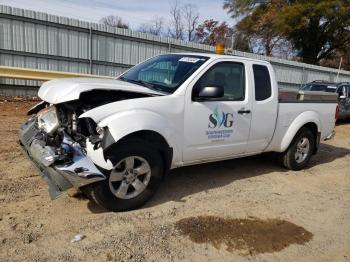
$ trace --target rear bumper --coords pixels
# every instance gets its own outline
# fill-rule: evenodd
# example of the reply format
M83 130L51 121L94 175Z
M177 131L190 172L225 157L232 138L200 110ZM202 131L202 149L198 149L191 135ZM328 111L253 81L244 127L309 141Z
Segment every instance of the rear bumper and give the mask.
M63 192L72 187L78 188L89 184L104 180L106 177L94 164L85 154L80 145L72 140L67 136L65 136L61 146L68 147L72 153L72 160L68 163L54 164L58 157L56 153L57 149L46 145L42 133L38 130L34 118L21 126L19 133L20 144L24 153L31 161L39 173L49 186L49 192L51 199L55 199L60 196Z

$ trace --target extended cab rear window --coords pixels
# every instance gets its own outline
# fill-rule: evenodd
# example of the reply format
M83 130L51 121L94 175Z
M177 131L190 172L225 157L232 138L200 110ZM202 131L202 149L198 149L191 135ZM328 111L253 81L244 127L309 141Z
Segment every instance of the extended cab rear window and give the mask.
M253 65L254 78L255 86L255 100L258 101L262 101L267 99L272 96L271 84L270 75L267 67L262 65L255 65L257 64Z

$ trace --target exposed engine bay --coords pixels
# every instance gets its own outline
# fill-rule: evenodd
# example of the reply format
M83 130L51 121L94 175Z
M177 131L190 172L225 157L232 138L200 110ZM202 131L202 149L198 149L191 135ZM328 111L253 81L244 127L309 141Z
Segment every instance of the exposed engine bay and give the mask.
M95 122L89 118L79 118L80 115L94 108L107 104L118 101L143 97L149 96L145 94L131 93L120 91L98 90L94 90L82 93L81 94L79 100L71 101L55 105L51 105L45 102L40 103L29 111L27 115L37 114L38 128L44 131L46 135L46 143L48 146L59 147L62 143L65 134L67 135L84 148L85 148L87 139L95 146L101 141L103 130L98 128ZM66 152L61 155L66 156Z

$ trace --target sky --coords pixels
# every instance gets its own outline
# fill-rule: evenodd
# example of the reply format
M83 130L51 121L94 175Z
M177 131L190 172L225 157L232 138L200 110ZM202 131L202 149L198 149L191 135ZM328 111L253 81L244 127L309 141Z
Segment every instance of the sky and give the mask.
M175 0L0 0L0 4L54 14L60 16L64 16L92 22L98 22L102 17L110 15L117 15L130 25L132 29L136 29L142 24L147 23L158 17L163 17L167 21L170 17L169 11ZM223 4L223 0L178 0L179 4L185 4L189 3L197 6L200 16L201 21L212 18L219 21L225 21L231 25L235 22L227 15L226 11L222 8Z

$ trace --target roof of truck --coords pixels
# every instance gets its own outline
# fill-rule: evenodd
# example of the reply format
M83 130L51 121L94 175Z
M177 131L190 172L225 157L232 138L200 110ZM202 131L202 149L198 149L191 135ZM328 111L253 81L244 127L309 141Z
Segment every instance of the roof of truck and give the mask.
M270 64L269 62L265 60L261 60L257 59L249 58L241 56L227 55L223 55L211 53L172 53L170 54L184 55L201 56L205 56L211 58L231 58L229 59L235 58L243 60L258 62L263 62L269 64Z

